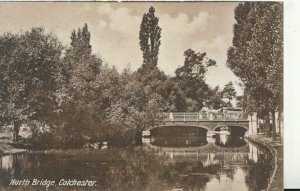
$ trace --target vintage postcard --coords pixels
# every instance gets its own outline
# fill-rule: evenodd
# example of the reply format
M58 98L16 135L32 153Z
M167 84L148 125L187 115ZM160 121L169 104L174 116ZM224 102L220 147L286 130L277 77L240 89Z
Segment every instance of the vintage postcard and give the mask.
M0 2L0 190L14 191L47 190L144 191L283 191L283 6L283 2L244 1L236 2L201 1L185 2L180 1L150 2L50 2Z

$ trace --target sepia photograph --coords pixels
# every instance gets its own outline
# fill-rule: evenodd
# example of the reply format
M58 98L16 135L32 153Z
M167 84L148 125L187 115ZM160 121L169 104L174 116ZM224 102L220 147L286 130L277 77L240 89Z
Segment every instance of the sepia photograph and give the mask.
M283 105L284 32L283 27L284 5L283 1L133 1L125 2L109 1L87 2L0 2L0 191L41 191L45 190L64 191L267 191L283 191L284 112Z

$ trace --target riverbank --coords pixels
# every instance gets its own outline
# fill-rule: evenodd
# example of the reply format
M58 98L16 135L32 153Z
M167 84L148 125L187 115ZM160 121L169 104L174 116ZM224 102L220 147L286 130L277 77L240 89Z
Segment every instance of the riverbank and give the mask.
M269 180L268 186L266 190L269 191L279 191L283 190L283 144L278 141L273 141L272 138L267 137L261 134L257 134L259 135L249 135L248 134L247 139L256 143L266 148L272 153L273 157L272 163L273 167L273 170L271 174L271 178Z
M21 153L27 152L27 150L26 149L16 148L11 145L10 146L10 142L0 142L0 155L10 154Z

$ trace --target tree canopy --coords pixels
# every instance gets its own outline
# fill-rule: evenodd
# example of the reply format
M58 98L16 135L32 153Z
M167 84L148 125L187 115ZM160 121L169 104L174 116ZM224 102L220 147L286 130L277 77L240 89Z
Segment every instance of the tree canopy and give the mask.
M14 125L15 138L17 141L20 126L25 125L29 126L32 135L29 141L40 148L55 147L81 147L85 142L99 140L113 141L120 145L141 142L141 133L146 127L156 126L162 122L160 116L161 112L188 111L198 111L204 106L221 107L222 103L221 91L217 88L211 88L204 80L209 67L217 65L215 61L206 57L206 53L200 53L190 49L184 52L185 61L182 66L177 68L174 76L167 76L157 67L160 42L161 29L158 25L159 20L155 13L155 9L151 6L149 11L143 15L139 34L140 44L144 59L139 69L132 71L129 67L120 73L113 67L106 65L98 55L93 54L91 43L92 37L87 24L70 32L71 43L65 48L54 34L45 32L45 29L38 27L24 33L16 34L7 33L0 36L0 108L1 126Z
M228 51L227 66L242 80L244 91L244 97L243 101L245 108L248 112L257 112L261 117L265 116L269 119L269 112L273 113L273 124L275 119L275 112L278 111L281 113L283 108L283 52L283 4L280 2L245 2L239 4L235 10L235 18L237 22L234 26L234 37L231 46Z
M236 92L233 85L232 81L230 81L230 82L226 84L222 92L223 96L223 97L228 99L228 104L231 105L232 105L231 102L232 99L236 97Z
M206 57L206 53L202 53L198 52L198 53L191 49L187 49L184 53L185 58L184 65L176 69L175 74L176 74L174 79L178 84L178 85L183 92L184 96L187 98L184 104L180 104L184 107L178 108L181 111L199 111L204 105L204 103L208 101L213 92L214 93L205 81L205 75L208 70L208 68L216 65L215 61Z
M148 70L152 70L153 69L157 66L158 58L159 48L161 41L160 42L161 34L161 28L158 26L159 18L155 16L155 9L152 7L150 7L148 13L145 13L142 20L140 27L139 37L140 43L140 47L143 54L143 64L142 69Z

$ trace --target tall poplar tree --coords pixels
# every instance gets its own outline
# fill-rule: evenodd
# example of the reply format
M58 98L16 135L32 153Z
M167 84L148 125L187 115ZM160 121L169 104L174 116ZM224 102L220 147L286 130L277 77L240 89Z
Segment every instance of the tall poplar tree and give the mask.
M149 7L149 12L144 14L140 28L139 36L140 44L141 51L143 52L143 64L142 68L144 68L147 70L151 69L150 70L154 69L157 65L158 59L159 47L161 43L160 39L161 37L161 28L158 26L159 18L155 16L155 10L153 7Z
M57 120L59 124L58 126L62 126L61 132L56 134L62 135L62 143L68 145L80 145L84 140L84 136L91 134L89 130L98 127L97 122L96 122L101 113L99 107L103 106L102 100L103 96L103 91L101 90L99 77L102 64L102 60L96 56L92 54L91 36L86 23L83 27L72 31L70 47L67 48L65 56L62 60L62 64L59 81L60 81L60 92L59 90L60 104L59 102L61 112Z
M282 113L283 81L283 7L281 2L246 2L244 3L240 3L235 10L235 18L237 22L234 26L233 46L229 48L228 53L227 65L241 80L243 82L246 101L247 108L252 112L259 111L259 113L265 115L268 129L270 118L270 113L272 114L273 128L273 137L276 138L275 131L275 112Z

